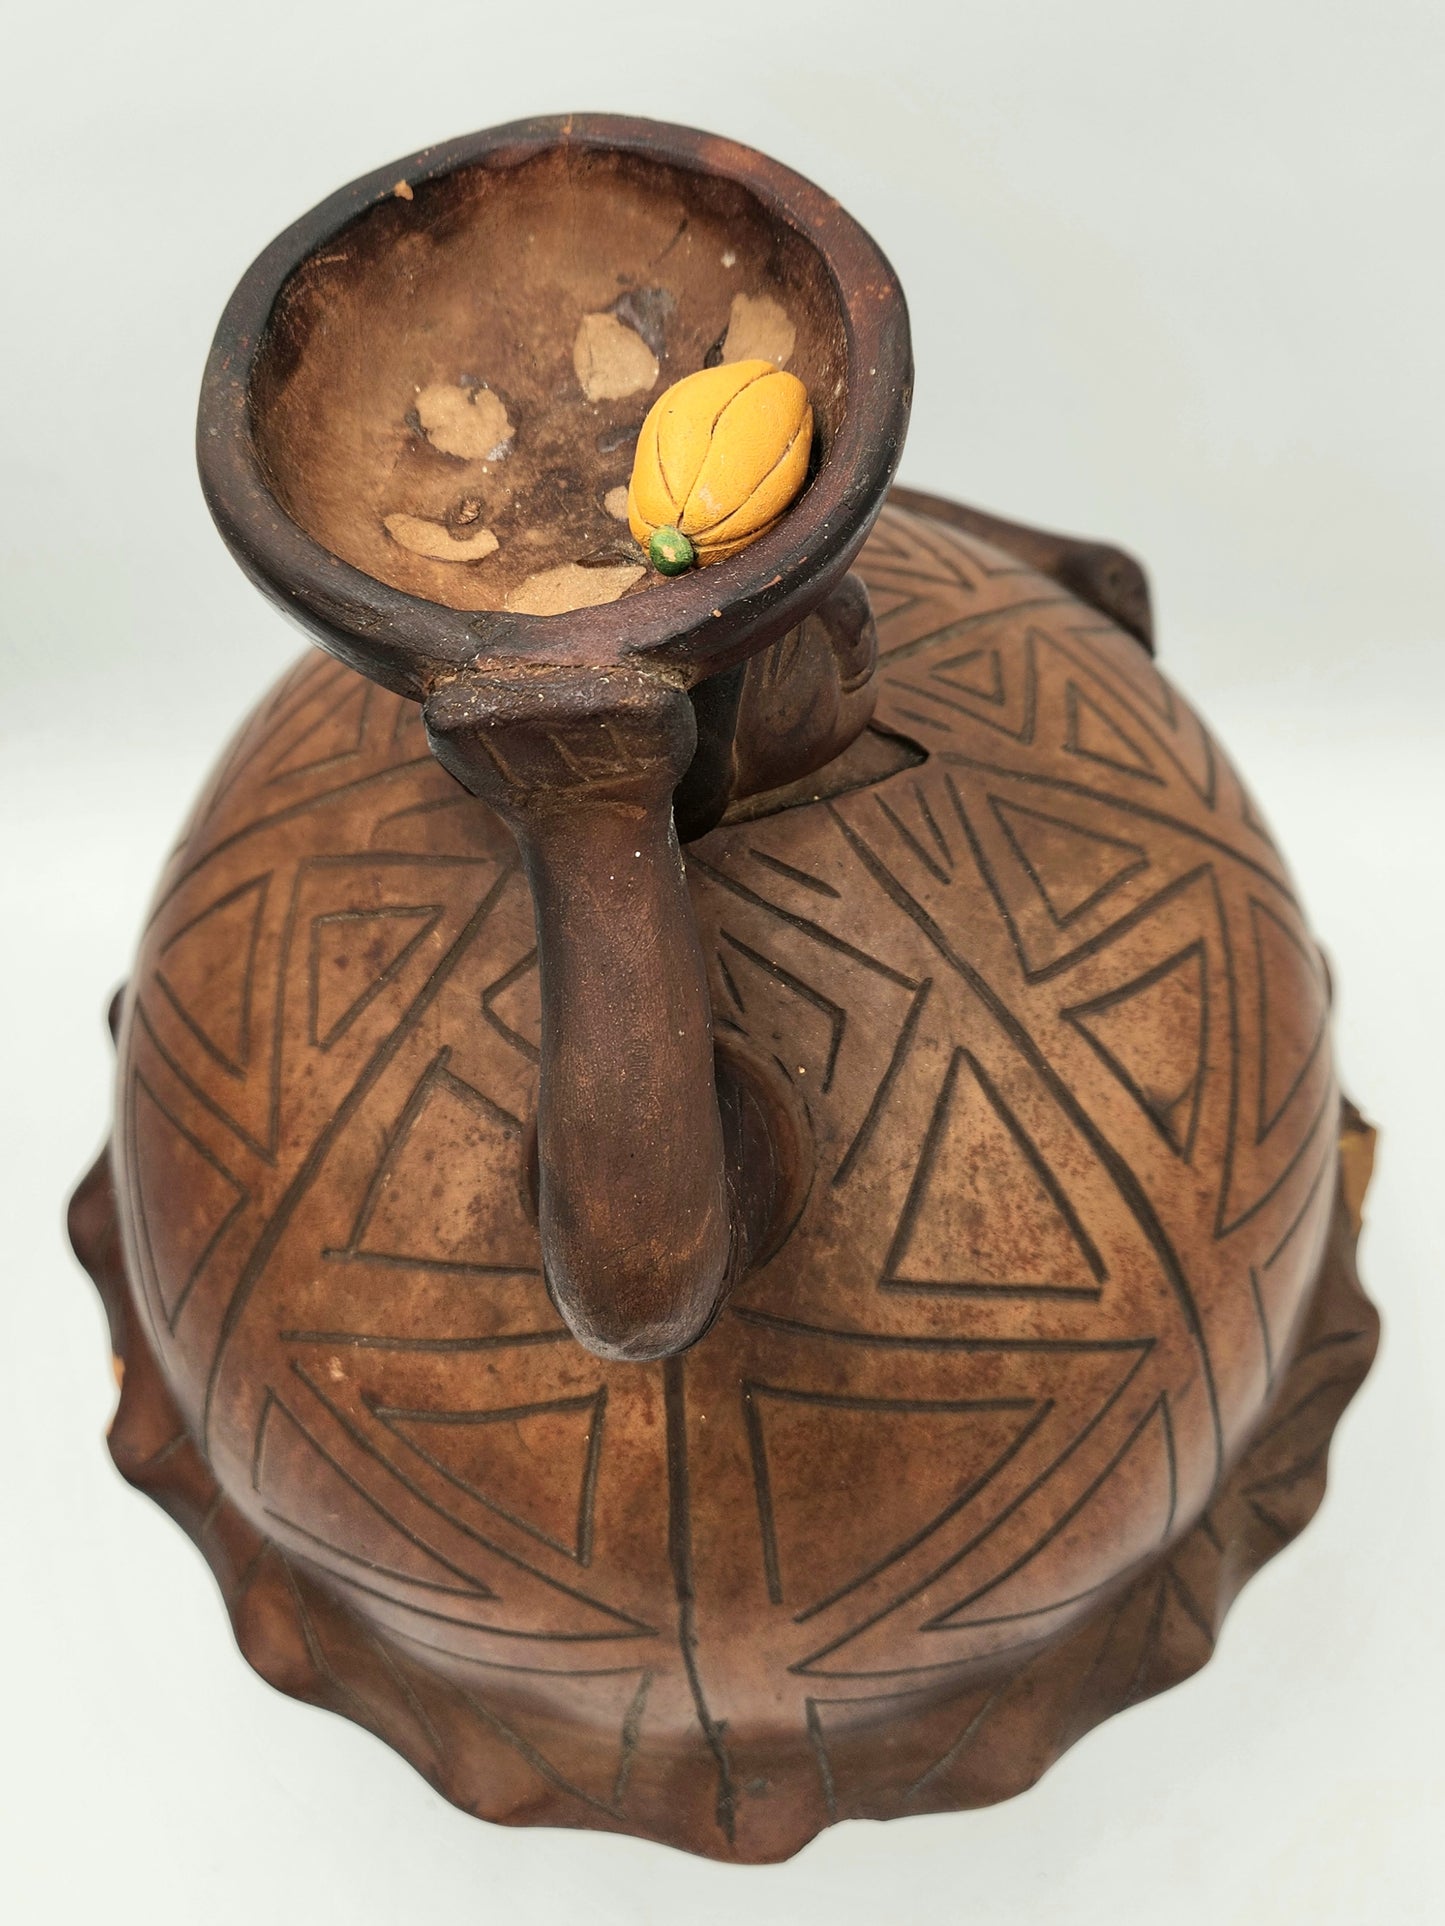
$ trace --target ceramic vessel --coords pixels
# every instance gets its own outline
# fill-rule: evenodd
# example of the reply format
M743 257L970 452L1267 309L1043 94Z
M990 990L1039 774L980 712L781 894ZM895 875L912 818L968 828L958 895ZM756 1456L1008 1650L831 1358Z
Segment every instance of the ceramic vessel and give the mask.
M280 238L242 281L218 333L199 416L201 474L220 529L247 573L319 643L241 728L167 865L130 986L119 1001L116 1139L73 1200L74 1241L105 1295L124 1384L110 1445L121 1470L191 1531L219 1577L243 1651L266 1679L376 1730L458 1804L490 1819L625 1830L725 1859L779 1859L834 1819L970 1807L1018 1792L1092 1724L1198 1668L1237 1589L1315 1510L1333 1425L1370 1364L1377 1328L1351 1260L1372 1139L1334 1080L1327 973L1283 863L1230 762L1153 662L1146 582L1128 557L890 487L907 420L907 314L887 261L835 203L785 170L725 141L645 123L575 118L502 129L423 154L347 189ZM622 315L669 380L704 362L729 314L782 310L818 417L810 484L768 535L723 563L566 614L519 613L521 567L629 566L599 535L647 397L584 398L567 365L582 316ZM469 409L500 397L517 449L494 460L441 453L406 397L450 380ZM500 545L478 565L416 554L387 534L402 494L418 514L468 540L459 503L482 502Z

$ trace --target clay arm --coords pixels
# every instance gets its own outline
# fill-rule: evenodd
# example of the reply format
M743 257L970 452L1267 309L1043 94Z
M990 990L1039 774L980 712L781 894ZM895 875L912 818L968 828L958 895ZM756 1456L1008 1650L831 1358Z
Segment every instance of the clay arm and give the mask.
M1145 570L1131 555L1111 545L1032 528L982 511L911 489L894 486L888 499L902 507L949 523L1006 551L1060 584L1085 603L1110 617L1153 653L1154 639L1150 593Z
M877 633L865 584L850 573L801 624L736 669L692 690L700 747L674 800L678 826L683 841L694 840L715 826L732 804L800 780L840 756L868 725L876 702Z
M423 710L433 750L446 768L504 818L517 840L534 898L541 978L542 1062L538 1117L539 1216L548 1289L574 1335L602 1355L640 1360L679 1352L705 1331L727 1290L740 1240L733 1234L706 977L672 818L672 791L694 755L697 727L686 691L642 671L614 667L597 671L510 665L451 685L432 696Z

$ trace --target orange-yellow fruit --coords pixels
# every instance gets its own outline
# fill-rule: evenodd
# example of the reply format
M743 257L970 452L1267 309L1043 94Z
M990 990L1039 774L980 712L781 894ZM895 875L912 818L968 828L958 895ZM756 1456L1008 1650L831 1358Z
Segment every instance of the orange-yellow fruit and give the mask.
M803 382L766 360L747 360L700 371L674 384L653 404L639 435L628 495L628 520L635 539L646 548L658 530L675 529L688 538L702 567L727 558L767 532L796 497L805 479L812 436L812 412Z

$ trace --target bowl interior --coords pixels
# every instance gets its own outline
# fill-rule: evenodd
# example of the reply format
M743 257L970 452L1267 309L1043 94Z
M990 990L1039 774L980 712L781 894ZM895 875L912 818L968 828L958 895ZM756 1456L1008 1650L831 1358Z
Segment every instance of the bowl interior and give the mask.
M820 252L738 183L620 151L559 146L508 168L472 167L398 193L362 215L304 262L283 288L268 325L251 384L252 431L270 486L287 512L316 542L382 583L454 609L551 613L666 589L631 539L622 505L638 429L654 400L672 382L705 365L757 356L787 367L807 384L816 417L812 474L825 462L847 405L845 335L840 299Z

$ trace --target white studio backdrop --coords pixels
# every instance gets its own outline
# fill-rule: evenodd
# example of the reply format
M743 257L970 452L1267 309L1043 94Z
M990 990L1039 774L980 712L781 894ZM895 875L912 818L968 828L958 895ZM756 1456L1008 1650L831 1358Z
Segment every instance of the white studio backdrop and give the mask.
M0 1788L0 1894L16 1922L324 1926L343 1921L673 1922L933 1919L986 1922L1402 1922L1445 1917L1442 1570L1441 1032L1445 807L1445 258L1445 19L1437 0L963 0L790 0L685 13L616 0L285 0L224 9L180 0L7 5L0 81L5 297L0 307L0 724L5 884L3 1182L4 1727ZM919 381L902 478L1027 521L1118 541L1151 568L1164 665L1207 716L1262 798L1336 968L1339 1048L1349 1087L1385 1130L1362 1262L1387 1323L1382 1361L1344 1423L1320 1520L1245 1593L1203 1675L1089 1736L1027 1797L987 1813L838 1828L782 1869L724 1869L622 1838L493 1831L456 1813L374 1739L265 1689L237 1656L211 1578L188 1540L112 1473L100 1439L112 1399L100 1310L60 1238L62 1200L103 1137L110 1090L102 1006L126 968L152 882L201 777L239 716L299 646L229 562L200 505L190 448L198 375L222 303L258 248L336 185L438 138L538 112L612 110L701 124L756 146L825 184L880 240L910 295Z

